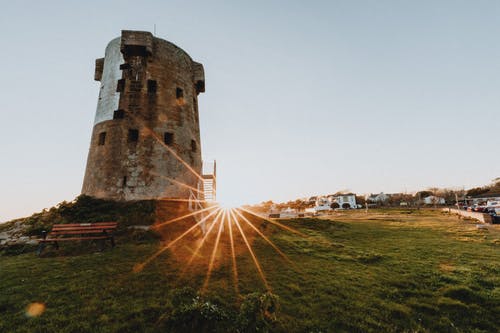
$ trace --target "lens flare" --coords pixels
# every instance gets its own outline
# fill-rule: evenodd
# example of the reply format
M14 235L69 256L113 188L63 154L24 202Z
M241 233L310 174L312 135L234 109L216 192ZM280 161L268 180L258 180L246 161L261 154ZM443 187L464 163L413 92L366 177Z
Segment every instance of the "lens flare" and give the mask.
M258 229L245 217L240 213L238 209L235 209L234 212L245 222L270 245L274 249L289 263L295 266L295 265L283 252Z
M223 229L224 223L223 223L227 213L228 212L224 210L222 218L219 223L219 227L216 240L214 246L210 260L206 277L202 289L202 294L207 289L210 278L214 263L221 235Z
M168 249L195 229L195 228L203 223L214 214L219 210L217 209L208 214L208 215L199 221L179 236L170 242L165 246L159 250L142 263L138 264L134 267L134 272L137 272L142 271L143 268L153 260ZM136 269L137 266L137 271Z
M156 229L187 218L193 216L198 215L206 211L211 210L216 208L219 209L217 206L211 206L206 208L198 210L192 213L187 214L167 221L157 224L152 228Z
M46 308L45 304L40 302L35 302L28 304L28 306L26 307L25 314L26 316L31 318L40 316L41 315L45 312Z
M221 208L213 220L212 224L211 224L206 233L197 246L189 260L185 266L181 274L182 275L183 275L198 254L200 250L216 225L218 220L221 216L223 214L223 210Z
M241 236L242 236L254 263L263 282L265 286L268 291L272 291L267 281L259 262L253 251L251 246L250 245L246 236L241 227L237 217L233 214L234 220L234 222L240 232Z
M302 237L307 238L307 235L304 234L298 231L279 222L268 219L262 216L242 207L239 208L239 209L252 215L260 219L265 220L265 221L280 227L283 229L291 232L301 236Z
M233 282L235 290L235 292L238 296L239 292L239 288L238 283L239 285L238 278L238 274L236 258L234 242L232 227L233 224L229 218L227 221L229 234L231 253L232 264L233 270ZM230 214L231 212L231 217L234 215L231 209Z
M215 265L218 252L222 253L221 259L225 259L225 242L229 241L230 254L232 267L232 275L235 291L239 295L239 286L237 262L238 253L246 248L266 289L271 290L261 265L253 249L250 241L254 239L255 234L259 236L290 264L295 265L280 249L245 216L243 212L253 217L277 226L284 230L297 234L303 237L308 237L298 231L279 222L268 219L238 205L223 201L211 206L206 200L172 198L164 201L197 202L200 209L190 213L157 223L153 228L159 230L175 223L192 218L196 220L200 219L141 263L134 265L133 272L139 273L150 263L164 252L185 238L188 234L193 233L184 247L189 249L191 255L188 261L184 263L181 277L195 259L200 256L200 250L206 245L213 230L217 227L215 241L211 250L206 273L202 288L202 293L207 290ZM158 142L191 173L200 181L204 182L203 176L179 156L175 150L170 147L151 129L144 125L144 121L137 116L131 115L133 120L149 135ZM203 196L204 192L197 188L166 176L159 174L154 174L171 182ZM41 303L31 303L26 311L27 316L39 316L45 309L45 305ZM233 225L238 230L245 246L238 246L233 231ZM251 231L247 235L240 223L240 218L250 228L245 231ZM212 222L206 231L205 221ZM175 227L183 227L186 223L177 223ZM191 251L192 244L196 244L195 250ZM195 231L199 225L203 231ZM222 236L227 231L227 237Z

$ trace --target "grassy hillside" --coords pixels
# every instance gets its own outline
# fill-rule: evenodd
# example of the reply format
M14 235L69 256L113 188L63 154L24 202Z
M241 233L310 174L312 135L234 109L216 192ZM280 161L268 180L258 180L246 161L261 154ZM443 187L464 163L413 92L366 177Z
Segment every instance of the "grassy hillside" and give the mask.
M281 332L437 332L498 332L500 311L500 228L496 225L487 230L478 230L473 223L430 210L412 211L380 211L339 213L330 219L302 219L282 221L306 236L300 236L264 222L259 226L272 242L288 256L294 264L288 263L268 244L259 237L254 238L252 246L273 293L267 293L248 251L238 251L238 295L234 290L230 254L224 253L213 271L207 290L203 295L196 295L203 285L211 252L201 254L194 268L184 272L185 261L179 260L173 251L165 251L142 270L134 272L134 268L162 246L159 240L146 234L124 234L117 239L117 248L99 253L92 244L63 244L60 252L48 251L44 257L38 258L32 253L0 256L0 332L127 332L210 331L217 327L221 331L244 331L267 330Z

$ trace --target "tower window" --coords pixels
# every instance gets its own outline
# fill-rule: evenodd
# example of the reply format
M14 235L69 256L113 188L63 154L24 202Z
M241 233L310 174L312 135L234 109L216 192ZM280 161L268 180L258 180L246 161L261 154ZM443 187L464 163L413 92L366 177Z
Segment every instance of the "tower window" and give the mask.
M127 176L125 176L123 178L122 185L124 188L127 184Z
M125 86L125 79L121 79L117 81L117 85L116 92L124 92Z
M195 140L191 140L191 150L192 152L196 152L197 150L197 144Z
M126 63L122 64L119 66L120 70L128 69L132 68L131 67L129 63Z
M176 89L176 98L178 99L183 98L183 89L178 87Z
M137 142L139 138L139 131L136 129L129 129L128 134L128 142Z
M174 142L174 134L170 132L165 132L164 135L164 143L167 145L172 145Z
M147 83L147 89L148 93L155 94L157 90L157 82L154 80L148 80Z
M103 132L99 133L98 141L98 145L104 145L105 143L106 136L106 132Z
M113 119L123 119L125 115L125 114L124 110L120 109L116 110L115 110L113 114Z
M197 93L204 92L205 90L205 82L203 81L197 81L195 87Z

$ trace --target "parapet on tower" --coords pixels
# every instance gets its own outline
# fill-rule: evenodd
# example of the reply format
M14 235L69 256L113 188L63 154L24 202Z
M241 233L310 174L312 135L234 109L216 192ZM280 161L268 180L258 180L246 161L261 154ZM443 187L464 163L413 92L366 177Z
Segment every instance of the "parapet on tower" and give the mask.
M201 176L202 166L198 107L197 98L198 94L205 91L205 83L203 66L195 61L184 51L172 43L155 37L150 32L132 31L122 31L121 37L112 40L106 48L105 57L96 60L95 80L101 82L99 97L83 185L82 194L100 198L119 200L135 200L169 198L188 198L202 186L203 180Z

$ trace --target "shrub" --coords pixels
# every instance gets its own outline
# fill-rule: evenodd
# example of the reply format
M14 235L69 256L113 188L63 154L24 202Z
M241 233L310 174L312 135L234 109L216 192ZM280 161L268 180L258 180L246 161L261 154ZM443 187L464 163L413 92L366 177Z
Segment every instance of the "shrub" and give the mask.
M238 320L239 331L244 332L254 332L258 331L265 332L273 331L272 330L276 322L277 316L279 309L279 297L269 292L264 293L252 293L247 295L244 299L241 305Z
M168 331L179 332L227 332L231 325L227 311L220 306L204 299L195 293L193 289L189 288L184 288L174 291L172 300L173 310L165 323L165 327Z

